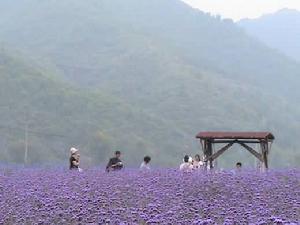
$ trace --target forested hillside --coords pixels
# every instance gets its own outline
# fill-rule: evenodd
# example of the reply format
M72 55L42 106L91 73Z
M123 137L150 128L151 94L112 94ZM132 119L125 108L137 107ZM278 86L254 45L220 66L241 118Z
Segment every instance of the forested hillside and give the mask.
M6 50L0 54L1 112L0 116L1 148L1 161L24 163L25 132L28 131L28 138L29 150L28 163L32 164L60 162L68 156L68 150L70 146L78 146L81 150L85 161L90 164L103 162L115 148L122 146L128 150L128 154L133 155L132 159L141 158L143 153L134 153L131 149L136 150L136 146L145 146L144 154L154 141L144 141L144 135L149 137L149 131L156 129L163 133L160 129L168 128L163 122L132 107L111 96L97 92L90 92L73 87L53 78L56 75L35 69L35 65L29 64L15 56L8 55Z
M0 27L0 43L8 49L14 48L22 52L20 58L28 58L18 60L6 53L1 53L4 59L1 68L1 102L12 107L1 108L1 119L6 126L25 127L24 123L28 120L30 129L46 134L38 137L32 133L30 162L61 161L67 156L67 150L72 144L81 147L87 163L99 163L107 159L109 153L116 149L121 149L127 162L136 164L144 154L152 155L156 164L165 165L177 165L185 153L196 153L200 147L194 137L197 132L203 130L271 130L276 137L272 154L274 166L298 165L299 161L298 147L300 143L296 135L300 133L299 120L300 112L298 104L300 94L298 90L300 65L249 36L231 21L212 17L192 8L177 0L101 0L73 1L68 0L52 1L24 0L17 4L12 1L0 1ZM22 162L24 131L9 131L5 130L1 143L5 152L5 160ZM251 162L249 154L237 153L233 159ZM232 151L220 162L222 167L234 163L228 158L236 153ZM50 137L48 134L64 135L64 137ZM11 111L17 115L12 116Z

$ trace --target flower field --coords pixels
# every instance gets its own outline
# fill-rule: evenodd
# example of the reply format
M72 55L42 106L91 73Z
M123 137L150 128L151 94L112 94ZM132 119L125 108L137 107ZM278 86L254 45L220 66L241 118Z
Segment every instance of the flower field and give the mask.
M300 170L278 171L270 171L266 173L259 173L254 171L234 173L230 172L210 173L181 173L172 169L158 170L146 173L130 170L112 173L108 173L98 170L91 170L80 173L67 171L24 170L9 171L2 169L0 173L0 224L150 224L263 224L300 224Z

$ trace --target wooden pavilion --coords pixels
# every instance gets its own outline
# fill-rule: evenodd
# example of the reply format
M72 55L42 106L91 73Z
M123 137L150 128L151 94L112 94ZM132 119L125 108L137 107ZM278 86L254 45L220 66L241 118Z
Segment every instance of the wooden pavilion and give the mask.
M273 134L269 132L201 132L195 137L201 140L200 141L204 154L206 169L209 164L209 168L213 168L213 161L217 159L221 155L232 146L235 144L239 144L240 145L256 157L262 165L262 168L268 169L268 155L271 148L271 144L275 138ZM218 150L214 152L213 145L215 144L226 144L225 146ZM258 151L248 145L250 144L259 144L259 147Z

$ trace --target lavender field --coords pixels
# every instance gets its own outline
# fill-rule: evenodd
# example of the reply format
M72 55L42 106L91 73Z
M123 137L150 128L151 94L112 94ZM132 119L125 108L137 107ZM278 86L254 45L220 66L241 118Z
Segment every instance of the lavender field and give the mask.
M146 173L130 170L108 174L98 170L85 171L81 173L65 171L21 170L15 171L2 169L0 174L0 224L171 224L300 224L300 170L276 171L270 171L266 173L248 172L233 173L229 171L220 173L192 173L186 174L173 170L158 170Z

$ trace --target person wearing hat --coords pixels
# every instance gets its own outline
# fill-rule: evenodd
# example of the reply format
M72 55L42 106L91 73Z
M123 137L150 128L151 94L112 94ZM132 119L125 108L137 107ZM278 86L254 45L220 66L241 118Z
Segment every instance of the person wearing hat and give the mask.
M73 147L70 150L71 155L69 160L70 164L70 170L80 170L79 167L79 160L80 156L79 154L79 150Z
M116 151L115 153L115 157L111 158L110 159L106 167L106 170L107 172L121 170L123 168L123 164L120 158L121 157L121 153L120 151Z

